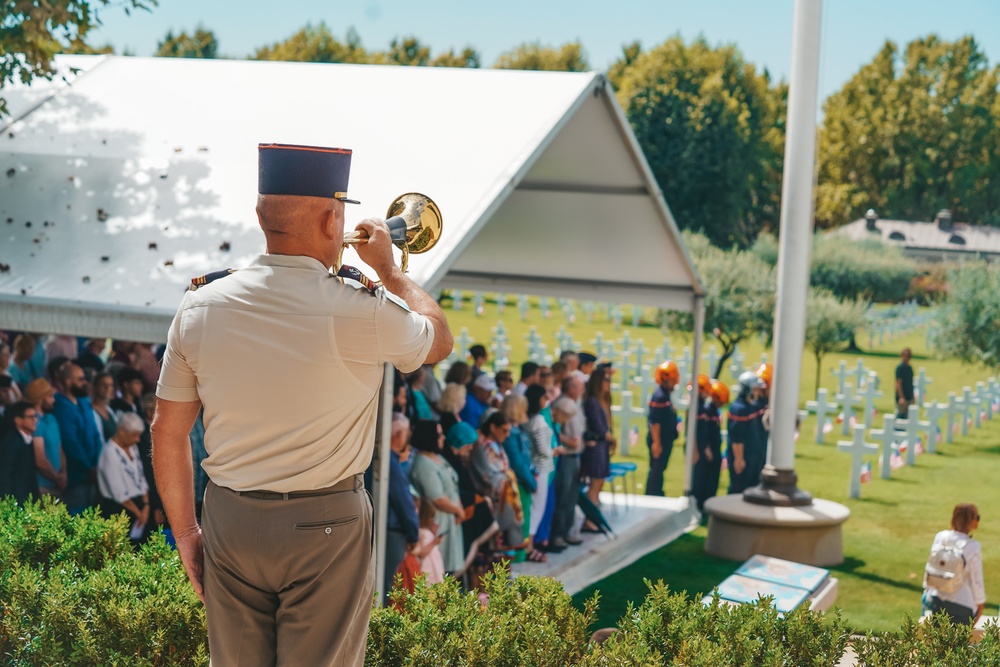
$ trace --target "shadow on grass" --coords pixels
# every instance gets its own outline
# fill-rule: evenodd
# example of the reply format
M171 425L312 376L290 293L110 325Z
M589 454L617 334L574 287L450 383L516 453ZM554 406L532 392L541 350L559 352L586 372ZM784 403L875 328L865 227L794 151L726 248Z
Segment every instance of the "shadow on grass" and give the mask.
M911 583L890 579L883 576L859 570L867 565L866 561L853 557L846 557L843 564L830 568L832 572L842 572L856 578L878 584L915 592L922 594L923 590L922 583Z
M856 501L865 504L876 505L888 507L895 507L899 505L899 502L887 500L883 499L862 497Z

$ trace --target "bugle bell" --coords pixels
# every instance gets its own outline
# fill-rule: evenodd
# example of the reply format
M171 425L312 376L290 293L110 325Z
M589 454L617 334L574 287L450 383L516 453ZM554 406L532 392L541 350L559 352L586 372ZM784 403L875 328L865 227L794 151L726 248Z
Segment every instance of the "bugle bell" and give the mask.
M388 209L386 219L393 244L402 250L401 268L405 273L408 268L408 253L419 254L428 251L440 240L443 220L439 207L431 198L419 193L405 193L393 200ZM344 245L367 243L368 237L366 232L356 230L344 233Z

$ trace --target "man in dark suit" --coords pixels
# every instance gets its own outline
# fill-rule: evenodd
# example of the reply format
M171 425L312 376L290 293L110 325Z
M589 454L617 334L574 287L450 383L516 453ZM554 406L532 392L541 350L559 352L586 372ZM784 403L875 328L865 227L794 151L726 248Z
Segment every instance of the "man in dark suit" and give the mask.
M9 408L8 413L13 425L0 440L0 497L13 496L18 503L23 504L29 497L40 498L35 467L33 439L36 424L39 416L34 405L25 401L20 401Z

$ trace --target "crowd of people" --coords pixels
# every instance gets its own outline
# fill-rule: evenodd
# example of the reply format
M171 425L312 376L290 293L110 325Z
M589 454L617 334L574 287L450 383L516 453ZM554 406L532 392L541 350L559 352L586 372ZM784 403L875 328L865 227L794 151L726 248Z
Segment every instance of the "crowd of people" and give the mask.
M583 510L597 507L617 444L611 410L612 365L587 352L565 352L550 366L525 361L516 380L510 370L486 371L487 353L483 345L473 345L468 363L454 362L441 382L430 365L408 375L397 374L393 401L386 579L391 582L399 569L408 577L422 570L431 582L455 575L472 588L492 564L508 560L538 562L582 542L581 532L601 532L601 525ZM0 496L11 495L21 502L34 495L61 499L72 514L93 507L108 515L126 511L132 522L132 537L138 542L166 521L153 479L149 426L156 408L157 350L146 344L11 332L0 334L0 408L3 412L0 475ZM771 368L766 365L739 378L740 393L728 412L730 492L737 493L757 483L766 453L765 415ZM722 461L722 413L729 399L729 387L702 374L697 378L699 405L692 492L700 507L717 493ZM677 364L667 360L655 369L657 388L649 401L647 439L651 457L645 493L664 496L664 476L675 441L683 431L671 397L680 379ZM199 464L206 456L200 418L191 434L197 500L201 498L208 478Z
M73 515L94 507L106 517L125 512L130 520L130 537L137 545L166 522L153 477L149 426L156 408L155 386L160 368L153 345L102 339L79 340L72 336L44 336L30 333L0 332L0 497L13 496L19 503L46 496L62 501ZM192 432L193 457L200 462L205 456L201 429ZM204 490L205 475L199 466L195 482Z

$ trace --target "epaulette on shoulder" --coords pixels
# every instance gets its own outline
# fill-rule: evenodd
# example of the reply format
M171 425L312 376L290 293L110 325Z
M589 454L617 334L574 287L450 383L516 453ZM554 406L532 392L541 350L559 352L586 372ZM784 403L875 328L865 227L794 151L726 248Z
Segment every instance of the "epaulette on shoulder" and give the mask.
M233 269L227 269L209 273L192 279L189 290L193 291L216 280L223 278L237 271Z
M373 295L377 292L378 286L360 271L353 267L343 264L337 272L337 277L344 279L349 279L359 283Z

